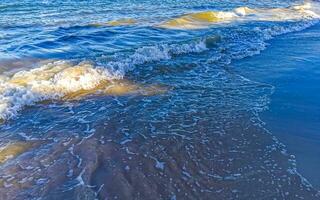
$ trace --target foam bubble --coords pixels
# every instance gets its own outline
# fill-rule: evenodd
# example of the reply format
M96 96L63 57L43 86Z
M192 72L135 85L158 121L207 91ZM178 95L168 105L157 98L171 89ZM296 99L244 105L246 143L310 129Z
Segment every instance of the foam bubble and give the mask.
M241 7L234 9L235 14L237 14L239 16L246 16L246 15L255 13L255 10L253 9L251 9L247 7Z

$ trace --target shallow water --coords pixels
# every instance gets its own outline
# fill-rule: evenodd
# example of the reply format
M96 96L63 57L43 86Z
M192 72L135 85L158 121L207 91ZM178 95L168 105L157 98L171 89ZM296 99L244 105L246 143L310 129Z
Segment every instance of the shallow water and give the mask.
M258 56L246 59L233 65L235 69L243 75L253 80L269 83L275 86L275 91L271 98L271 103L268 110L260 115L266 123L267 128L280 139L283 143L287 145L287 149L296 156L298 169L315 187L320 188L320 174L316 173L320 166L319 138L320 136L319 123L320 103L319 88L319 49L320 39L319 34L320 26L318 25L301 32L294 33L274 39L268 49Z
M317 190L297 172L295 159L277 139L265 127L259 116L262 111L266 110L275 87L271 84L249 78L233 70L229 63L238 63L241 59L258 54L268 46L267 42L274 37L292 32L302 31L317 24L319 20L319 6L317 2L267 1L228 1L224 2L192 1L111 1L69 1L26 1L2 1L0 5L0 65L0 139L0 199L200 199L270 199L318 199ZM232 12L233 16L229 19L211 14L218 12L223 14ZM246 13L233 11L244 7L255 12ZM210 15L202 15L203 11L209 11ZM178 25L170 21L178 20Z

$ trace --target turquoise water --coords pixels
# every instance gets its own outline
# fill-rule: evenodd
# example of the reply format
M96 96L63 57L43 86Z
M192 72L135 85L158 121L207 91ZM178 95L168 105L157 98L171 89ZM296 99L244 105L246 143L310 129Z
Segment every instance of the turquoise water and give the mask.
M0 199L211 199L248 199L318 199L317 191L299 169L299 158L295 159L290 148L285 147L283 137L275 137L277 130L269 127L260 116L272 103L272 94L277 94L277 84L268 80L275 73L271 70L242 68L251 72L245 73L233 66L247 58L253 59L270 46L277 45L276 38L303 31L318 24L319 3L296 1L227 1L223 2L193 1L25 1L1 1L0 6L0 193ZM288 96L280 95L278 99L283 100Z

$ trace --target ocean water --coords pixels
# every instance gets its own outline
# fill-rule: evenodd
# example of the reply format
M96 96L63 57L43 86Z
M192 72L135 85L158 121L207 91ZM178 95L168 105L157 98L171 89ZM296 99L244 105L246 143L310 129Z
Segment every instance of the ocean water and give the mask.
M320 25L318 24L304 31L281 36L272 41L270 47L258 56L244 59L241 62L233 63L233 69L252 80L259 81L272 84L276 88L271 98L271 102L268 109L260 115L261 119L266 123L266 127L281 141L286 145L288 150L296 156L298 169L316 188L320 187L320 180L319 173L315 173L320 166L319 137L319 123L320 103L319 88L319 51L320 39L319 35Z
M102 1L97 0L87 1L4 1L0 5L0 199L319 199L319 192L312 184L317 181L309 181L310 173L303 173L291 149L285 146L285 137L278 136L265 118L261 117L272 103L272 95L277 93L277 85L268 79L274 72L266 59L261 62L269 69L257 68L250 73L243 73L251 67L236 68L237 63L250 62L263 51L277 44L277 38L284 38L291 34L302 33L318 24L320 16L320 3L316 1L215 1ZM279 99L285 101L286 96L280 94ZM313 43L312 38L304 41ZM283 114L279 121L287 117Z

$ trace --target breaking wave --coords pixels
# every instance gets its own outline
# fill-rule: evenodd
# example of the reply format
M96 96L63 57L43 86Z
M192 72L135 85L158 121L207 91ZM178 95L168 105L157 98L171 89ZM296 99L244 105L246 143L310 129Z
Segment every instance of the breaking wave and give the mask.
M142 89L144 92L154 94L156 90L163 91L159 88L147 89L133 83L123 80L126 72L133 69L136 65L163 60L171 59L172 56L182 54L196 52L201 52L207 50L206 44L206 40L199 41L187 44L173 44L169 45L165 44L156 46L144 47L138 49L130 56L123 60L119 61L109 62L107 67L103 66L96 66L89 62L81 62L77 64L66 61L55 61L31 70L24 70L16 73L12 76L0 76L0 120L6 120L14 117L23 107L47 100L72 99L102 91L104 94L121 95L130 93ZM214 40L211 36L208 40L208 46Z
M182 16L162 23L159 27L171 29L198 29L207 28L213 24L222 23L228 23L238 21L282 21L303 20L310 19L319 18L317 11L319 8L319 3L313 2L311 3L309 2L302 5L294 6L286 8L280 8L266 9L262 8L258 9L253 9L246 7L240 7L235 9L231 11L207 11L195 13L187 14Z

